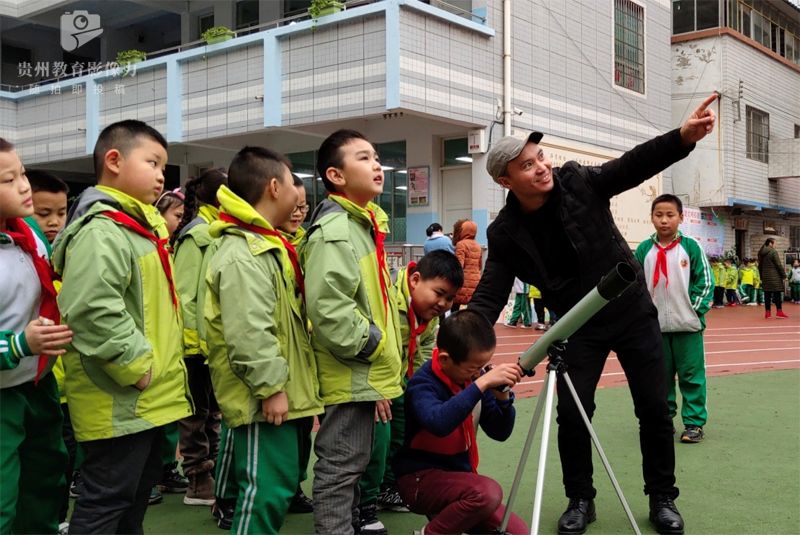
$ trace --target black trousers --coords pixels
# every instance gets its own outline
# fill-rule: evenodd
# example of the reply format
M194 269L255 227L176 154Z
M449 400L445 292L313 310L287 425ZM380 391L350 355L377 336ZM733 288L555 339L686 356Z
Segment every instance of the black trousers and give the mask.
M672 426L667 403L666 377L660 328L655 307L647 296L643 295L631 307L611 321L584 327L569 339L565 356L569 374L587 415L591 419L595 409L594 397L596 388L609 352L615 351L627 378L639 424L645 494L665 494L675 498L678 494L674 475L675 459ZM593 472L591 439L563 377L557 380L558 404L558 442L561 459L563 480L567 497L591 499L596 495L592 476Z
M164 438L164 429L159 427L124 436L81 443L86 457L80 469L85 488L76 501L69 527L69 534L124 533L142 534L144 517L151 488L157 483L162 473L162 445Z
M777 311L782 311L783 292L768 291L764 291L765 309L766 311L770 311L771 304L774 303Z
M725 288L722 286L715 286L714 290L713 299L713 306L723 306L724 302L723 300L725 292Z

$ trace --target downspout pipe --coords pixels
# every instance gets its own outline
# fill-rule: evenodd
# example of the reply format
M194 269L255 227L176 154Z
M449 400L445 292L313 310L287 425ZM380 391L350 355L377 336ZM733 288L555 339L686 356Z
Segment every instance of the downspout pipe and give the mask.
M503 136L511 135L511 115L512 111L511 98L511 0L503 0L503 109L502 113L503 117Z

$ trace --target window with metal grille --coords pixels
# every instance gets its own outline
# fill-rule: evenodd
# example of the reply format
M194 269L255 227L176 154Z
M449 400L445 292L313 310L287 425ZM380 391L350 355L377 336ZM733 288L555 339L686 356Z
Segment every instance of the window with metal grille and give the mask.
M795 249L800 249L800 226L790 225L790 248Z
M645 90L645 62L644 39L644 7L630 0L615 0L614 29L615 58L614 75L615 85L644 94Z
M769 114L750 106L746 106L746 115L747 119L746 124L747 139L746 144L747 158L756 160L765 163L769 163Z

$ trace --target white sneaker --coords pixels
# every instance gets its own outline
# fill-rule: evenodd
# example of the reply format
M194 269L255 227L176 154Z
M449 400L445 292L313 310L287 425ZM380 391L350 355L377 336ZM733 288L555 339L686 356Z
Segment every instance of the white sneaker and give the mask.
M58 535L68 535L69 527L69 523L67 522L63 522L59 524L58 529Z

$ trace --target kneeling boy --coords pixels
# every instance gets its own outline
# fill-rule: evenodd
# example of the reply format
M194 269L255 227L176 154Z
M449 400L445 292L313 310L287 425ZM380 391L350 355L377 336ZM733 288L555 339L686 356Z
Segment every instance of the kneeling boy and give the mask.
M488 371L484 370L494 352L496 340L492 327L480 313L464 309L449 316L441 325L432 359L421 367L409 382L405 396L406 428L403 448L393 462L400 494L413 512L428 515L431 520L422 531L426 535L472 532L491 532L499 526L505 509L502 503L502 489L496 481L477 473L478 451L473 413L475 406L481 402L480 426L492 439L504 441L511 435L514 423L513 393L497 391L498 387L511 387L521 380L521 370L517 364L500 364ZM530 532L524 522L513 513L506 532L513 534Z

